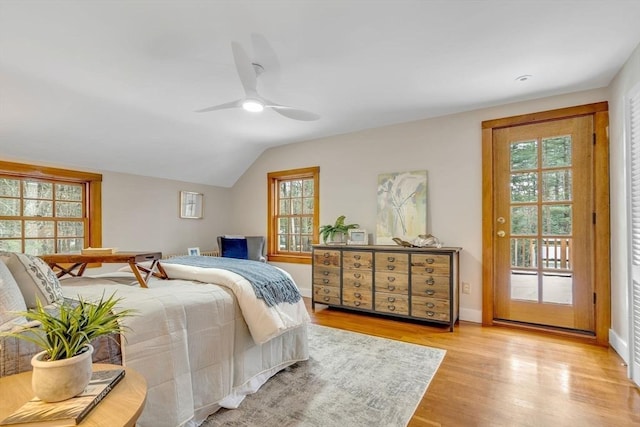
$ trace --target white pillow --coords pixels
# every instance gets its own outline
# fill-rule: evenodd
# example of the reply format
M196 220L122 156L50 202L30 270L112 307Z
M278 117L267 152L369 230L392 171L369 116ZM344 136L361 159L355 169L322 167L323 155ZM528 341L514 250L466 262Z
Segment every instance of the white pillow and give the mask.
M21 311L26 311L27 309L25 302L17 283L8 268L3 261L0 261L0 325L10 322L17 324L26 323L26 317L17 314L14 312Z
M47 305L57 302L63 302L63 296L59 280L49 266L41 259L35 256L21 253L7 253L11 256L5 262L19 287L27 307L32 308L36 308L36 301L38 298L43 305Z

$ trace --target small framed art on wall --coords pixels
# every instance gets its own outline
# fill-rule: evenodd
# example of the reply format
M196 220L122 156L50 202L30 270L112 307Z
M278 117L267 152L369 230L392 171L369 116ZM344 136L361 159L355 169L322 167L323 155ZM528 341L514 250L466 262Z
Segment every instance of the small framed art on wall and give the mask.
M180 218L197 219L203 218L203 194L194 192L184 191L180 191Z

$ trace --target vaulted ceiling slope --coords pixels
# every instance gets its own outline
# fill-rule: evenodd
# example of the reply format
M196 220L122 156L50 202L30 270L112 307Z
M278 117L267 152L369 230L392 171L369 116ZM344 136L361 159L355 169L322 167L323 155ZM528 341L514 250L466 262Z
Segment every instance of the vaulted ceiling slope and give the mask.
M443 0L228 0L132 0L126 1L0 0L0 155L17 158L231 187L264 150L273 146L518 101L607 86L640 41L640 1L491 0L481 1ZM276 103L297 107L321 115L318 121L294 121L270 109L254 114L239 108L198 113L194 111L243 98L244 90L236 70L231 43L237 41L253 61L265 69L256 82L260 95ZM525 83L515 80L520 75L532 75Z

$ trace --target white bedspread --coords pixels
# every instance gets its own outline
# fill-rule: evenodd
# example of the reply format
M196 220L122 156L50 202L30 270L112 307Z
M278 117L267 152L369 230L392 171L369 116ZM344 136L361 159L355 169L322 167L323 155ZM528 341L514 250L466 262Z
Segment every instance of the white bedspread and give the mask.
M238 274L224 269L197 267L179 264L160 263L170 279L179 279L190 280L221 285L231 290L236 296L243 315L255 342L259 344L264 343L290 329L295 328L310 321L309 315L302 299L297 304L282 303L271 307L267 306L263 300L256 298L252 285L245 278ZM292 277L285 271L280 269L285 275Z
M237 406L247 393L253 392L271 376L284 367L308 357L305 326L298 328L263 345L254 344L232 293L225 288L211 284L174 280L154 279L149 280L149 289L118 284L73 286L74 281L63 280L63 294L70 299L79 295L88 300L99 299L103 294L108 296L115 292L122 300L117 307L137 309L138 315L125 319L124 323L132 330L126 334L122 344L124 365L141 373L148 382L147 404L137 424L142 427L196 425L222 406Z

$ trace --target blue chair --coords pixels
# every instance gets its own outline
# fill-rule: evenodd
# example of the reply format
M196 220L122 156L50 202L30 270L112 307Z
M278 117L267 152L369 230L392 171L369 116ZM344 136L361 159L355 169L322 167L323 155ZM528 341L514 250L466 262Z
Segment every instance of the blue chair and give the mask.
M266 262L266 259L264 255L266 240L264 236L218 236L217 240L219 251L221 257L226 257Z

